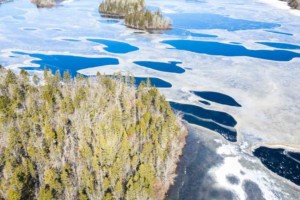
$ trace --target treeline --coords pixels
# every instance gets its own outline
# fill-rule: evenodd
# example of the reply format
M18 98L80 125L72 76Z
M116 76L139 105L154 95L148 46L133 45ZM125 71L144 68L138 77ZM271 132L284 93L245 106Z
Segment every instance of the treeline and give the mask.
M44 70L44 79L40 80L37 76L30 77L23 69L18 76L11 71L1 68L0 73L0 199L16 200L21 199L38 199L42 200L61 199L73 200L102 199L163 199L170 185L174 180L176 164L185 142L186 131L179 120L172 111L169 104L156 88L151 87L147 84L142 84L136 89L133 79L120 76L108 77L99 75L89 79L79 76L73 80L67 72L62 79L58 71L54 77L49 71Z
M125 18L125 25L131 28L143 30L166 30L171 28L171 23L169 19L164 18L159 10L155 12L150 11L149 9L145 9L145 4L144 0L104 0L99 7L99 11L103 17L118 18Z
M171 22L167 19L164 18L159 10L155 12L151 12L150 10L148 10L141 12L137 12L126 15L125 20L125 22L126 26L137 29L146 30L163 30L170 29L171 27Z
M139 11L142 11L145 7L145 1L143 0L104 0L99 6L99 12L103 14L109 16L107 17L125 18L126 15L132 13Z

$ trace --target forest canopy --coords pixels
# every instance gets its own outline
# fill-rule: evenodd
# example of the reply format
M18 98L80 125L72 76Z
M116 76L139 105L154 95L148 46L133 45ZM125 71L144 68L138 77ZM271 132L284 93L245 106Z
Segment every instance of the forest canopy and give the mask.
M58 199L79 200L92 199L163 199L170 185L174 181L176 165L185 142L186 131L179 119L172 111L169 104L156 88L143 83L136 89L133 79L120 76L108 77L99 74L92 78L85 78L80 75L72 80L67 72L61 78L59 71L54 76L45 69L43 81L36 76L31 77L26 71L22 70L18 75L1 67L0 72L0 199L38 199L43 200Z
M128 14L136 12L141 11L145 8L145 1L143 0L105 0L99 4L99 12L101 13L110 15L111 17L116 16L123 17L123 18Z
M145 8L145 0L105 0L99 4L99 11L103 17L116 18L125 18L125 25L130 28L138 29L143 30L167 30L171 28L171 21L163 16L159 9L155 13L150 10Z

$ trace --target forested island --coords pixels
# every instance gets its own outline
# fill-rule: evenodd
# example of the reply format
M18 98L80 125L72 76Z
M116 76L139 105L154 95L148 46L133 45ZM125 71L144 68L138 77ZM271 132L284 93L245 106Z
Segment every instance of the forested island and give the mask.
M145 6L145 1L143 0L104 0L99 6L99 11L104 17L117 18L123 19L128 14L141 11L144 10Z
M150 10L146 10L142 12L137 12L126 15L125 20L125 22L126 26L131 28L143 30L166 30L171 29L171 22L167 19L164 18L159 10L156 12L151 12Z
M172 111L169 104L156 88L152 87L148 84L141 84L137 89L134 83L134 79L120 76L109 77L98 74L92 78L85 78L80 75L72 80L68 72L61 78L59 71L53 76L50 71L45 70L43 79L38 78L35 74L32 78L24 69L17 75L11 71L1 67L0 74L0 199L16 200L21 199L38 199L42 200L59 199L78 200L100 199L163 199L170 185L174 181L176 165L185 143L186 130L179 120Z
M138 29L143 30L166 30L171 29L171 23L169 19L164 18L159 10L155 12L150 11L150 10L145 8L145 4L144 0L104 0L99 7L99 11L103 17L118 18L122 19L125 18L125 25L130 28Z
M54 6L58 4L56 3L60 1L58 0L31 0L31 2L35 4L38 8L47 8L47 7L49 8ZM62 1L64 0L59 0Z

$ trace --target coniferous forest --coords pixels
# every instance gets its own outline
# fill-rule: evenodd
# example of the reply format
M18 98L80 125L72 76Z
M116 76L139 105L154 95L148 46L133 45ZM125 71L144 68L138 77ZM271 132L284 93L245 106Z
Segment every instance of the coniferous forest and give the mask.
M145 10L144 12L137 12L128 14L125 18L125 22L126 26L137 29L146 30L163 30L170 29L171 27L171 22L167 19L165 19L160 11L153 12L149 10Z
M118 17L123 18L128 14L136 12L141 11L145 8L145 1L143 0L105 0L101 2L99 6L99 12L105 14L106 14L110 17Z
M26 71L22 70L18 75L1 67L0 73L0 199L38 199L42 200L59 199L79 200L94 199L163 199L175 176L175 168L185 142L186 131L179 120L172 111L169 104L156 88L142 83L137 89L134 84L134 79L120 76L109 77L98 75L92 78L86 78L82 76L72 79L66 72L62 79L58 71L54 77L49 71L45 70L43 79L39 79L36 75L30 77Z
M104 17L115 18L125 18L125 25L131 28L143 30L166 30L171 29L171 23L169 19L165 18L159 10L155 12L150 11L150 10L145 8L145 0L104 0L99 6L99 11Z

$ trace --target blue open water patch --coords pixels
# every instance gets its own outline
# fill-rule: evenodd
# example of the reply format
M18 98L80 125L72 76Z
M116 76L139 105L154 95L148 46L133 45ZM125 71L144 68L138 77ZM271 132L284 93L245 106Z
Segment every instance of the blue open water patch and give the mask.
M194 33L190 31L182 29L174 28L173 29L164 31L165 34L169 35L184 36L188 37L189 36L195 37L210 38L216 38L219 36L208 34L198 33Z
M209 102L201 100L199 100L199 102L205 105L211 105Z
M172 84L161 79L152 77L149 77L149 78L151 85L159 88L171 88L172 86ZM141 82L145 82L146 84L147 78L148 77L134 77L135 79L135 83L137 86L141 84Z
M82 40L72 39L63 39L61 40L72 42L80 42Z
M147 79L151 80L150 81L150 85L158 88L171 88L172 86L172 84L159 78L151 77L133 77L135 81L135 85L138 87L142 82L145 84L147 83ZM114 76L112 75L107 75L110 77L114 78ZM124 76L122 76L122 78L124 81L126 77ZM132 76L129 76L129 78L132 78ZM94 76L89 76L92 77Z
M293 36L293 34L289 33L283 32L272 30L265 30L263 31L268 32L278 34L290 36Z
M242 43L238 42L229 42L232 44L238 44L238 45Z
M221 104L226 105L238 107L242 107L241 106L240 104L236 102L236 100L229 96L221 93L208 91L192 91L192 93L206 100Z
M216 132L220 134L226 139L232 142L236 142L237 133L234 127L237 123L235 119L230 115L224 112L216 111L203 108L198 106L186 104L182 104L174 102L170 102L171 107L175 110L183 113L183 119L192 124L194 124L208 129Z
M180 62L173 62L171 61L167 63L162 62L144 61L136 61L133 63L147 68L153 69L158 71L174 73L184 73L185 71L184 69L176 65L182 63Z
M111 19L102 19L97 21L101 22L99 23L112 24L116 24L120 22L119 20Z
M264 22L253 21L240 19L236 19L221 15L216 14L202 13L178 13L176 14L168 14L168 17L172 18L171 19L173 24L171 25L175 28L188 29L223 29L229 31L249 30L262 29L270 29L278 27L280 27L280 24Z
M300 49L300 46L292 44L283 43L269 42L256 42L256 43L271 47L277 48L280 49L288 49L295 50Z
M114 58L94 58L77 56L65 55L53 55L37 54L33 54L21 52L11 52L13 53L21 55L27 55L31 57L36 59L31 61L31 63L40 65L38 66L40 67L22 67L23 69L28 70L44 70L44 68L50 69L51 70L53 74L54 74L58 69L62 75L65 71L69 71L70 75L74 78L77 74L77 71L82 69L100 66L109 65L118 65L119 63L118 59Z
M123 54L139 50L140 49L127 43L117 41L101 39L86 39L89 41L105 45L106 47L103 49L111 53L118 53Z
M281 176L293 182L298 185L300 185L300 161L298 160L300 156L300 153L294 152L289 152L281 148L273 149L274 148L263 147L263 146L254 150L253 154L260 159L263 164L269 169L280 176Z
M221 43L220 42L206 41L184 40L166 40L161 43L168 44L179 50L184 50L196 53L211 55L220 56L244 56L268 60L279 61L289 61L295 58L300 57L300 54L295 52L284 50L254 50L248 49L241 45Z

